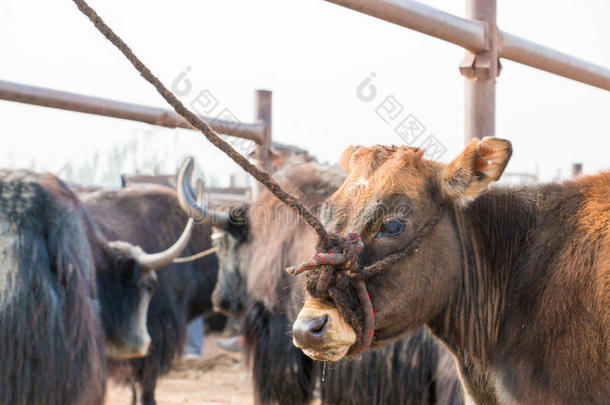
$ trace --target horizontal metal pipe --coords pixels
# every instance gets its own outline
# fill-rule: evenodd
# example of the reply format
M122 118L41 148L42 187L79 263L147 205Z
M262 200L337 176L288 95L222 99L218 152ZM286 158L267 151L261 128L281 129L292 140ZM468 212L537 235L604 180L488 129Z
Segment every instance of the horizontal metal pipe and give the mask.
M401 26L406 27L443 40L453 43L476 53L488 50L488 43L486 31L486 23L465 19L412 0L325 0Z
M0 99L72 111L143 122L150 124L172 128L196 129L172 110L129 103L56 90L4 81L0 80ZM248 139L261 144L264 138L265 128L266 123L249 123L233 122L201 116L217 133Z
M489 50L488 32L486 23L461 18L415 1L409 0L325 0L392 23L396 24L451 42L475 53L481 53ZM508 33L498 31L498 48L499 56L514 61L606 90L610 90L610 70L605 68L529 41Z
M546 47L505 32L500 32L499 37L499 55L504 58L546 71L552 73L610 91L610 69L594 64Z

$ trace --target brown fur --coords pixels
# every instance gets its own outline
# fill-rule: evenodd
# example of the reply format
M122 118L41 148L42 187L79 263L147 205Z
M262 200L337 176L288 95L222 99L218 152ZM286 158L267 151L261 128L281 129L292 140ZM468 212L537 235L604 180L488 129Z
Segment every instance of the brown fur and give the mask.
M423 242L414 255L387 269L367 282L376 316L374 345L382 345L424 323L453 351L469 394L479 403L569 404L582 403L602 404L610 397L610 321L608 313L610 292L610 172L561 184L514 190L497 188L485 193L490 183L499 178L512 153L510 142L488 138L471 142L455 160L446 166L423 159L419 150L405 147L351 147L339 161L350 172L347 181L327 202L322 214L327 230L339 233L358 232L366 244L360 259L363 267L405 247L416 228L448 204L444 217ZM400 217L406 224L402 234L389 237L376 237L383 222ZM398 204L408 204L408 212L396 212Z
M421 328L383 349L367 351L356 359L333 364L315 363L292 345L291 324L303 302L304 291L300 277L291 277L283 271L288 265L307 260L316 244L315 234L287 208L267 191L262 191L258 201L247 208L245 225L231 229L223 236L221 245L219 279L228 281L216 285L217 301L235 302L243 299L242 288L234 285L242 280L247 283L249 307L244 325L247 351L251 362L257 403L266 404L300 405L310 402L314 390L319 383L322 403L352 405L369 404L449 404L458 405L463 403L455 368L450 354ZM319 212L320 204L339 187L345 178L343 171L310 162L284 168L274 176L284 189L288 190L315 212ZM328 304L319 302L316 308L326 308ZM248 307L244 305L236 305L232 308ZM235 275L236 270L241 273L241 278Z
M303 261L311 256L310 247L315 246L316 236L301 218L269 192L265 190L261 195L258 202L253 204L249 208L249 218L250 234L257 236L251 240L249 252L265 252L265 254L241 262L246 263L250 261L248 276L248 296L256 300L263 299L265 303L272 305L283 293L277 289L283 287L278 285L279 279L276 274L267 269L277 267L277 261L287 257ZM330 189L336 189L344 177L333 168L324 168L317 163L313 162L294 166L279 172L276 176L277 180L286 190L296 197L315 212L319 210L324 197L330 194ZM269 243L271 239L283 241L281 243ZM291 264L286 262L284 268Z

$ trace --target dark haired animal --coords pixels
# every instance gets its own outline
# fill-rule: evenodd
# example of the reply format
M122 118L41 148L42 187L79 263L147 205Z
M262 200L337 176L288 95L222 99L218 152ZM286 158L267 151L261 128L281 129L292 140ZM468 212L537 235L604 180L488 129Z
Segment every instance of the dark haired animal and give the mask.
M52 175L19 170L0 170L0 404L23 405L101 404L104 400L106 375L105 355L120 357L142 356L148 349L150 338L145 327L147 305L156 283L155 268L163 265L180 253L184 241L188 241L188 226L180 241L165 252L149 255L136 246L123 242L109 242L101 235L82 204L65 184Z
M345 182L327 201L321 215L328 231L343 235L349 232L357 232L366 245L359 258L361 269L391 255L399 258L366 281L375 312L373 346L381 346L424 324L454 352L464 385L474 401L481 404L609 404L610 389L610 172L562 183L515 189L497 188L487 191L489 184L499 179L512 153L510 141L494 138L471 141L460 155L447 165L425 160L421 150L407 147L351 147L343 153L341 164L349 174ZM329 350L348 352L361 336L344 339L337 348L337 331L355 328L344 314L351 312L333 299L335 305L319 310L318 298L309 298L295 324L295 343L314 358L325 358ZM329 320L314 330L302 328L317 319ZM419 246L407 256L402 255L414 240L419 240ZM396 214L395 206L408 203L412 210ZM380 203L385 205L384 216L371 215ZM431 228L425 228L431 218L442 218ZM312 295L325 294L322 288L310 291ZM314 271L306 276L310 281L319 274ZM335 274L342 273L343 267L335 267Z
M302 260L315 245L315 235L294 214L267 191L263 191L257 201L249 206L233 208L230 213L231 220L217 225L225 230L215 237L220 263L219 280L212 298L215 306L236 316L244 316L246 348L252 365L257 404L304 405L311 400L316 386L320 384L323 404L370 405L375 404L462 404L462 395L456 371L449 353L422 330L417 331L386 349L364 353L361 358L337 364L329 364L324 371L322 364L313 361L292 345L291 326L303 301L303 289L300 281L286 275L282 270L295 261ZM309 207L314 208L335 191L346 177L341 170L327 167L312 162L286 167L275 176L283 188L296 196Z
M218 263L215 255L211 254L195 261L169 264L156 272L159 282L150 302L148 310L147 325L151 338L151 346L145 357L128 360L109 360L109 374L120 382L131 385L134 397L132 402L147 405L155 404L154 392L158 378L169 371L174 360L183 353L187 324L196 317L211 311L211 294L216 282ZM141 185L119 190L102 190L82 196L85 207L104 235L110 239L119 239L138 244L147 251L159 250L177 237L188 218L180 206L175 191L168 187L156 185ZM189 256L211 248L210 234L211 229L208 225L195 225L190 240L182 255Z

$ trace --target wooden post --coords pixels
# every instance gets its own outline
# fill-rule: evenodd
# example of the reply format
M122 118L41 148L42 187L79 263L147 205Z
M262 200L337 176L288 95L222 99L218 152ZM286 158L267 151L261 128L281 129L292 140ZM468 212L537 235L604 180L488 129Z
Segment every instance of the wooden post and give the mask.
M476 137L481 138L488 136L495 136L495 81L500 69L498 58L496 15L496 0L467 0L466 16L470 19L487 23L486 33L488 46L487 50L476 54L468 51L460 65L460 71L465 78L465 143Z
M272 92L268 90L255 90L255 118L257 122L264 123L264 127L263 140L257 147L254 154L254 159L258 167L270 173L272 168L270 159L270 155L272 140ZM262 185L255 180L253 180L252 189L252 200L255 201L261 189Z

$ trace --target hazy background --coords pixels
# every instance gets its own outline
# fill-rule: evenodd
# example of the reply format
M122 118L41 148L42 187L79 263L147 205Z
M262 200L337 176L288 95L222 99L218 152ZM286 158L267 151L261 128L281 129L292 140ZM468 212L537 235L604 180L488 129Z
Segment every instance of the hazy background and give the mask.
M208 90L219 102L212 116L227 108L241 121L253 121L253 90L259 88L273 90L273 140L302 146L323 161L334 162L348 144L402 143L391 127L375 114L376 102L391 94L426 127L426 136L431 133L448 148L441 160L448 161L462 149L464 136L464 82L457 69L464 51L456 46L319 0L209 1L91 0L90 4L168 86L187 67L194 90L182 100L189 104L200 91ZM224 185L236 167L196 132L166 129L132 122L0 101L0 167L29 167L88 182L118 185L118 173L139 171L173 172L179 159L188 154L195 154L207 176ZM166 108L163 100L136 72L116 49L100 35L69 0L0 0L0 79ZM537 173L542 180L570 177L570 163L583 162L585 174L610 168L610 93L504 60L497 87L497 136L512 140L515 152L507 171ZM610 67L610 3L606 0L498 0L498 24L501 29L601 65ZM373 72L379 93L377 101L366 104L356 97L356 87ZM464 1L423 1L460 17L464 12Z

